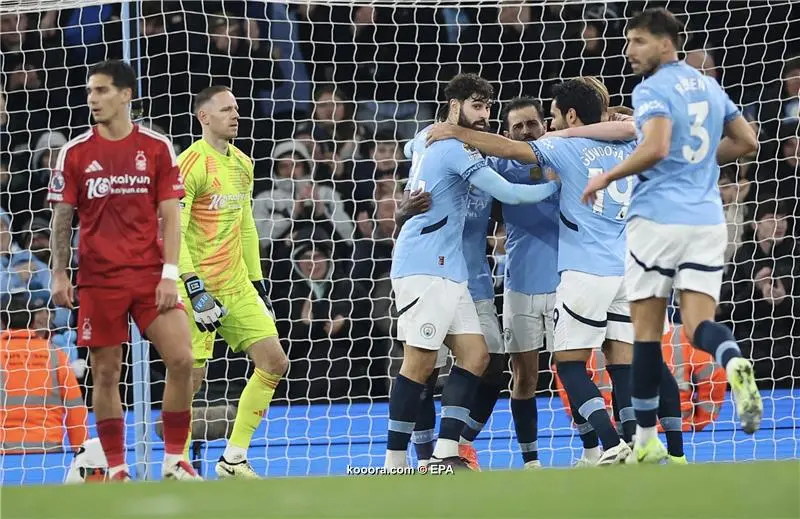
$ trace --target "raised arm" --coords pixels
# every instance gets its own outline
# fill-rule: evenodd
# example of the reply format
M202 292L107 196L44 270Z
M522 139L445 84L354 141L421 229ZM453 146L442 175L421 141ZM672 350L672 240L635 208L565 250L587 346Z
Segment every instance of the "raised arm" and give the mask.
M542 184L514 184L509 182L488 166L475 171L468 180L479 189L489 194L500 202L511 205L527 204L540 202L556 193L558 189L558 183L553 181Z
M584 203L594 203L595 193L607 187L611 182L633 175L641 173L667 157L669 153L672 130L672 121L666 117L652 117L646 121L642 128L643 139L629 157L620 163L607 173L591 177L582 197Z
M630 141L636 138L635 124L631 121L610 121L575 127L545 133L542 138L561 137L576 137L587 138L604 141Z
M435 123L430 130L427 139L428 146L434 142L453 138L479 150L484 155L509 159L529 164L537 162L537 158L527 141L515 141L499 135L478 131L447 123Z

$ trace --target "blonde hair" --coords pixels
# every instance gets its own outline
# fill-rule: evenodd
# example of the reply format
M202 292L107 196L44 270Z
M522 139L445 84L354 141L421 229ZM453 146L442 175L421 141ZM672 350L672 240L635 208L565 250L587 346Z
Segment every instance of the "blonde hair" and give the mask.
M597 78L593 76L583 76L578 79L586 84L595 90L601 98L602 106L602 113L605 115L609 108L610 102L610 95L606 86Z

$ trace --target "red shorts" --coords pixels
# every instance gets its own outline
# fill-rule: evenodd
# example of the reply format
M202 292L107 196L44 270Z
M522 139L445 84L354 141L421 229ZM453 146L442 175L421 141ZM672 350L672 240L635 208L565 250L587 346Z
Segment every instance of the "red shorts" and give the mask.
M83 287L79 289L79 306L77 328L77 342L79 346L91 347L115 346L129 340L129 322L128 318L130 314L142 334L160 314L155 299L157 286L161 279L154 275L152 280L143 279L137 284L125 288L91 287ZM180 299L176 308L183 309Z

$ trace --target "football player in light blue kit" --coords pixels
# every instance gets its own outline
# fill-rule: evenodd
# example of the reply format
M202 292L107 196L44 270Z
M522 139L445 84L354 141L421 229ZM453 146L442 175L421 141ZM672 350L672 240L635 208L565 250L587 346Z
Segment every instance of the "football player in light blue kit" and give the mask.
M471 445L489 419L504 385L503 373L506 367L505 352L510 354L513 379L510 406L524 468L536 468L541 466L538 456L538 411L535 397L539 370L539 350L545 343L551 346L553 342L553 310L557 283L558 197L555 195L535 205L502 205L506 236L505 245L507 260L504 276L503 323L503 343L495 344L487 340L490 357L489 365L478 389L466 427L462 433L460 450L462 457L477 462L477 454ZM501 115L505 135L517 141L537 140L546 131L540 103L533 98L515 98L504 104ZM490 157L487 162L510 182L536 184L546 182L539 168L507 160Z
M468 272L468 289L475 305L483 335L490 353L503 348L498 318L494 302L494 289L492 277L486 254L488 228L491 218L493 198L485 192L472 185L468 191L466 217L462 236L463 250ZM433 371L428 380L411 440L414 445L419 465L427 465L433 455L435 440L435 426L436 418L433 394L440 369L446 365L449 349L440 347ZM430 197L430 193L420 192L412 192L398 207L395 218L400 229L410 217L424 211L425 204L416 202ZM405 146L405 156L410 159L415 151L419 153L424 152L425 143L419 140L412 140ZM463 444L459 449L461 457L470 460L462 454ZM483 378L478 390L479 395L484 383ZM465 430L470 428L468 423Z
M444 342L453 352L456 360L443 391L440 430L431 463L461 468L468 467L458 455L458 440L480 379L488 361L487 349L474 303L467 287L468 276L462 241L470 184L505 203L535 203L552 195L559 188L555 182L539 185L518 185L509 183L489 167L480 152L451 139L428 147L419 153L415 144L411 170L404 197L420 189L431 193L431 206L428 211L411 217L400 230L394 249L391 276L398 314L398 339L405 344L403 362L390 394L386 468L407 467L407 448L417 417L422 394L435 363L438 351ZM481 130L488 128L489 111L494 91L488 82L473 74L461 74L451 80L445 90L449 110L447 120L452 123ZM428 133L424 130L414 139L424 143Z
M657 463L666 457L666 450L657 437L655 419L658 406L662 358L660 341L666 302L673 289L678 291L683 325L694 345L712 354L727 373L743 430L751 434L759 428L763 408L750 362L743 358L730 329L713 321L719 296L727 237L725 222L718 186L719 163L727 163L756 150L758 145L754 132L716 81L678 60L681 25L673 15L662 8L645 10L627 24L627 56L635 73L647 78L633 92L634 114L639 143L634 153L611 170L593 177L583 195L587 202L595 204L610 185L638 176L629 210L625 278L635 332L632 387L637 426L635 453L637 461Z
M629 362L633 337L628 302L623 285L626 211L633 186L632 180L612 184L592 208L581 204L581 194L589 178L620 163L633 149L633 144L620 142L610 143L584 138L553 138L526 143L478 133L449 125L436 125L428 140L454 137L488 154L551 168L561 176L558 255L559 284L556 291L554 353L557 369L572 404L593 428L603 444L604 451L595 463L602 465L623 462L631 453L630 447L621 441L607 413L600 391L587 374L585 366L592 350L602 347L610 365ZM569 80L554 88L552 107L553 127L557 130L600 122L603 112L602 100L596 90L579 80Z

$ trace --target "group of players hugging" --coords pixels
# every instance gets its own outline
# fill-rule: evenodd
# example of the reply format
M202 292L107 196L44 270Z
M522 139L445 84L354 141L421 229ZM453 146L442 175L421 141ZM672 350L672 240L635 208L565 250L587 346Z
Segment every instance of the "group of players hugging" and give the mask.
M676 290L685 332L695 346L712 354L726 371L743 429L750 434L758 429L763 408L750 362L743 358L730 331L713 320L720 289L727 234L717 184L719 167L757 148L756 136L715 80L678 61L680 23L667 10L646 10L629 22L627 56L635 73L646 77L633 93L633 118L609 107L606 87L590 77L565 81L553 91L551 132L546 132L541 105L528 97L509 101L501 113L506 137L487 133L493 90L489 82L473 74L459 74L449 82L439 121L421 131L404 149L413 165L397 217L402 227L396 239L391 275L398 316L398 339L405 344L403 363L390 394L386 471L408 468L408 443L414 442L419 465L478 469L473 442L490 415L500 393L505 354L510 353L513 378L511 410L525 468L538 467L536 391L540 348L551 350L584 446L581 467L622 463L684 463L677 384L662 360L661 337L665 330L667 298ZM261 273L258 239L252 215L253 162L231 143L238 133L238 105L229 88L214 85L197 94L193 110L202 127L203 136L177 158L168 139L131 121L129 106L135 90L135 73L125 62L106 61L90 69L86 95L96 125L61 148L47 196L52 205L53 303L70 308L77 302L67 270L74 212L80 220L78 343L90 349L98 443L106 460L103 480L130 481L125 453L123 412L118 389L129 315L157 349L167 368L162 413L164 444L163 479L200 480L187 458L193 396L203 380L218 329L232 351L245 351L256 367L241 396L231 436L214 470L219 477L258 478L247 459L248 447L288 366ZM494 307L492 282L485 252L493 199L501 203L507 232L503 334ZM586 372L586 360L601 347L613 385L615 429L598 388ZM439 434L435 435L434 384L450 350L456 359L442 393ZM669 450L657 438L657 418L666 432Z

